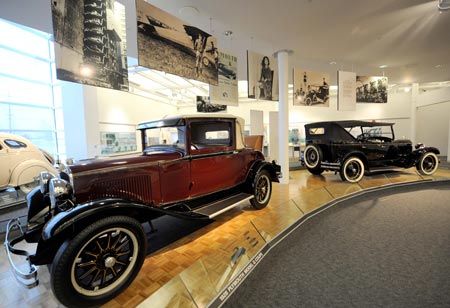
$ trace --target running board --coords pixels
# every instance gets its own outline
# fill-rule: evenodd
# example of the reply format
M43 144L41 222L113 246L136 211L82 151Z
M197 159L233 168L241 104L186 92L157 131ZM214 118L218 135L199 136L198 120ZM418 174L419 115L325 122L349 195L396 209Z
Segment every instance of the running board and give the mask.
M242 204L243 203L248 201L255 196L248 194L244 193L240 193L230 197L213 202L193 211L195 213L206 216L211 219L233 208Z

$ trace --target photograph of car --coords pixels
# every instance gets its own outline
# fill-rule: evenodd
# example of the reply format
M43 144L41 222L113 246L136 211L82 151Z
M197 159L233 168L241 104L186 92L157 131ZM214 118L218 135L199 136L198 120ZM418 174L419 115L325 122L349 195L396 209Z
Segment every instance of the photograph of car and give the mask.
M340 121L318 122L305 125L306 146L301 157L301 161L312 174L319 175L326 171L332 171L339 172L341 179L352 183L360 182L366 172L390 170L397 168L408 168L415 167L421 175L431 175L438 169L440 151L434 147L427 147L420 143L414 146L410 140L404 139L395 139L393 123L358 121L352 120L350 121Z
M36 147L27 139L17 135L4 133L0 133L0 191L10 188L18 188L25 193L27 193L38 184L40 172L45 171L55 173L59 171L54 166L55 162L51 155L45 151Z
M80 161L67 167L59 173L45 172L41 173L39 185L28 195L28 225L22 229L17 218L8 223L5 244L8 256L18 278L30 287L38 284L36 266L50 264L50 284L57 299L64 305L71 307L96 306L104 303L118 295L132 282L143 264L146 254L147 240L142 224L166 214L180 218L208 220L241 204L249 203L256 209L263 209L269 202L272 191L272 182L279 182L281 167L274 162L267 162L261 152L245 144L243 118L225 114L220 116L198 115L169 117L140 124L136 127L141 133L142 153ZM30 269L25 272L18 270L11 259L11 254L17 253L15 245L24 240L29 243L37 243L36 251L28 254ZM11 238L13 229L21 230L19 237Z

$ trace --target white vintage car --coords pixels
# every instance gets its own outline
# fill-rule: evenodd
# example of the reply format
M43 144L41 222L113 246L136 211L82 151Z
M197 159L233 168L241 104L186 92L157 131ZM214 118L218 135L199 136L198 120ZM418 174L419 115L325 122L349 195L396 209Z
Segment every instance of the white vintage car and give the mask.
M41 171L57 172L57 169L53 166L54 161L51 155L35 146L27 139L16 135L4 133L0 133L0 191L13 187L19 187L23 192L27 193L33 188L38 185L39 176Z

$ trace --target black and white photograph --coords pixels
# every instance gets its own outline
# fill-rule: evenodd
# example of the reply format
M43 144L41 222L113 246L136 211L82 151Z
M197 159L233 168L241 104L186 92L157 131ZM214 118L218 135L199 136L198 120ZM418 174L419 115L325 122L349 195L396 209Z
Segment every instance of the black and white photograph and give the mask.
M221 112L225 112L227 109L227 105L213 104L211 103L210 98L209 96L197 96L196 98L197 108L197 112L210 113Z
M273 57L256 53L251 51L247 51L248 92L248 97L263 100L270 100L277 101L279 97L278 78L278 65L277 60Z
M126 40L125 6L113 0L53 0L51 2L55 48L57 79L119 90L128 91L127 51Z
M388 77L372 76L356 76L356 103L387 103L388 97L387 93L388 87Z
M330 75L325 73L309 71L302 69L294 68L294 93L293 97L294 99L293 106L312 106L329 107L329 91Z
M138 57L139 65L142 66L214 85L218 85L218 76L219 66L217 39L210 34L196 27L192 26L172 15L142 0L137 0L136 2Z
M211 101L216 104L221 104L234 106L238 106L238 91L237 68L237 57L231 53L220 50L219 53L219 61L218 65L219 71L219 82L218 86L209 85Z

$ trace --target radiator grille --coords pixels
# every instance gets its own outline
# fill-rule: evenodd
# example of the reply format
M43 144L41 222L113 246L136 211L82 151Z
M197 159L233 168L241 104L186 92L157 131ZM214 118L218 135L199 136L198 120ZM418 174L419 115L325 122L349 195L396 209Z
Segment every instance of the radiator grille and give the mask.
M107 180L95 183L92 191L91 198L92 200L102 198L120 198L133 200L148 203L152 202L151 193L151 180L150 176L140 175L142 176L134 176L122 178L112 179Z

